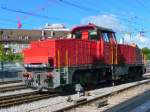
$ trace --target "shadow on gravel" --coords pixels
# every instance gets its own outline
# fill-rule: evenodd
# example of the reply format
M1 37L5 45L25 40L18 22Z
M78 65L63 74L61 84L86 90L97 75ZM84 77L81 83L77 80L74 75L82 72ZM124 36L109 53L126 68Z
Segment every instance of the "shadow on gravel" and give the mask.
M102 88L111 87L113 86L112 82L110 83L102 82L104 83L100 83L96 85L89 85L85 87L84 88L85 92L86 91L94 90ZM75 87L76 86L70 85L72 86L67 86L62 89L64 90L59 93L61 96L64 96L76 94ZM120 81L115 82L115 86L123 84L132 83L133 82L145 80L150 78L146 77L143 77L141 78L140 78L132 80L127 80L122 82Z
M145 102L149 100L150 100L150 96L149 98L150 94L150 90L145 92L144 93L134 97L130 99L115 106L109 109L108 109L105 111L103 112L130 112L131 111Z

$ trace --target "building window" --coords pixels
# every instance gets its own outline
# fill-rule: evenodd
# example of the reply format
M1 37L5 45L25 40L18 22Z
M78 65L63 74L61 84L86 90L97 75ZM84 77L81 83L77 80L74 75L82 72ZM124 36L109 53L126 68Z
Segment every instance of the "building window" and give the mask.
M51 31L50 34L51 37L54 37L55 36L55 32L53 31Z
M31 38L29 35L28 37L29 41Z
M8 39L8 35L3 35L2 38L3 36L3 40L7 40Z
M21 36L19 36L19 40L22 40L24 38Z
M27 40L30 38L27 36L25 36L24 39Z
M16 49L12 49L14 54L15 52L16 54Z

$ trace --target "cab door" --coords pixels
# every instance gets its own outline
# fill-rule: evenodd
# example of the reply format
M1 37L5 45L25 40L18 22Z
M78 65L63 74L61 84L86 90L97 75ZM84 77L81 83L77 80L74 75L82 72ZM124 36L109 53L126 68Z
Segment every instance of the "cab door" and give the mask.
M118 56L116 55L118 55L117 52L118 51L117 48L117 43L115 35L115 33L111 32L109 33L108 33L110 40L109 45L110 43L111 51L111 55L112 59L110 60L112 60L111 64L117 64L118 62L117 63L118 59L117 61Z
M106 64L113 64L111 65L116 64L117 64L117 44L114 33L112 32L104 31L101 33L103 40L103 57Z
M102 39L102 48L101 46L102 50L101 48L102 52L103 53L101 53L104 61L106 65L107 64L111 64L112 62L112 56L110 42L110 38L108 34L109 33L104 31L101 33Z

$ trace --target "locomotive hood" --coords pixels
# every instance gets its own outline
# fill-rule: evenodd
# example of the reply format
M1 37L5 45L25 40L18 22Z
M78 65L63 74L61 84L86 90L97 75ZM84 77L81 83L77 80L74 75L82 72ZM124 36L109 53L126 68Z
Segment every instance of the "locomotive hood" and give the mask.
M47 64L48 62L48 58L50 58L54 57L54 53L55 47L54 40L44 40L42 41L35 41L31 42L30 47L31 48L27 48L23 50L24 60L24 64Z

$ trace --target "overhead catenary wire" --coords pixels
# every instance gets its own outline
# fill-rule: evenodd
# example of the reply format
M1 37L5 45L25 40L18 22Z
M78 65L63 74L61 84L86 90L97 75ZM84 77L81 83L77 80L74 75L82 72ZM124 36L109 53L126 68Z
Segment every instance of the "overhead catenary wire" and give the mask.
M138 0L135 1L141 6L148 12L150 12L150 9L147 7L145 5L142 1Z
M48 18L48 16L36 14L35 13L23 11L9 8L5 7L1 7L1 9L13 12L21 13L24 14L34 16L45 18Z
M42 15L30 12L19 10L6 7L1 6L1 9L4 10L12 12L19 13L27 15L29 15L42 18L46 19L50 19L55 20L64 21L62 18L52 17L46 15Z
M45 9L44 5L43 7L41 7L31 12L32 14L36 14L37 12L45 10ZM24 19L27 19L30 15L26 15L22 18Z
M9 8L5 6L1 7L1 9L8 11L19 13L26 14L24 15L29 15L42 18L47 19L51 19L60 21L64 21L63 18L51 17L50 16L37 14L36 12L29 12L15 9ZM92 8L90 8L87 6L82 6L81 4L77 4L75 1L75 3L71 1L67 0L56 0L67 5L78 8L85 11L90 12L88 11L93 12L97 12L97 10ZM132 23L133 18L131 21L131 19L120 16L117 16L118 19L127 23ZM43 9L38 9L41 10Z
M43 4L41 4L35 9L30 12L35 14L39 13L40 11L44 11L50 7L50 5L53 5L51 4L47 4L47 2ZM26 15L22 18L24 19L27 19L30 15Z
M11 25L9 24L17 26L16 23L19 21L10 19L4 18L0 18L0 23L6 24ZM24 24L27 26L32 26L33 28L33 24L29 23L31 24Z
M150 11L150 9L142 2L144 1L138 0L134 0L138 3L137 4L144 8L147 13L149 13ZM143 28L142 26L142 30L138 31L141 32L147 32L147 30L143 30Z
M13 12L20 13L27 15L29 15L43 18L48 19L61 20L62 22L62 18L50 17L45 15L41 15L34 12L28 12L14 9L9 8L2 6L1 5L1 9ZM79 8L83 10L90 11L96 11L89 8L85 7L72 3L65 0L58 0L64 3L72 6L75 7ZM121 17L117 17L120 19L120 18L125 21L129 22L129 20L125 18Z
M18 23L17 22L18 28L21 28L22 26L22 19L24 19L24 20L28 18L28 17L32 15L24 15L23 18L20 19L20 17L17 17ZM44 11L47 7L46 6L48 5L42 5L35 10L31 11L32 14L35 14L40 11Z
M120 20L123 21L124 25L125 23L129 24L126 26L129 26L130 30L131 30L132 27L132 30L134 30L134 31L132 31L130 32L135 32L135 30L137 31L138 31L137 28L137 26L142 27L142 22L141 24L142 18L136 15L123 14L122 12L122 14L118 12L117 13L116 17ZM120 9L122 9L123 11L124 8L117 4L113 4ZM138 21L139 20L141 21Z
M140 26L143 26L143 21L145 23L149 22L146 19L141 16L139 16L134 14L134 15L132 14L132 15L129 15L128 11L127 14L121 14L121 13L117 12L122 17L122 16L128 17L131 20L132 19L133 22L136 22L136 25L137 23L141 24ZM143 7L144 9L147 10L147 12L150 12L150 9L149 8L145 6L145 4L143 3L143 1L140 0L135 0L136 3L140 6ZM131 4L129 5L130 7L133 8L133 5L135 5L135 4L132 4L132 5ZM116 5L117 7L120 5L117 5L117 4L113 4ZM120 6L119 8L122 7ZM122 2L121 2L122 3ZM135 7L135 6L134 6ZM123 8L122 9L123 9ZM136 20L136 21L135 21Z
M66 0L59 0L60 2L73 7L80 9L84 11L89 12L89 11L92 12L98 12L99 14L99 10L98 10L91 8L79 5L76 4L68 1Z
M65 0L59 0L59 1L64 3L73 7L79 8L79 9L87 11L91 11L93 12L96 10L92 10L91 8L88 8L88 10L87 9L87 7L84 7L80 5L74 4L76 3L69 2ZM116 16L119 20L132 24L130 23L134 23L134 20L137 19L137 16L129 17L126 18L121 16ZM140 26L139 23L138 25ZM139 19L139 18L138 17L138 19Z

